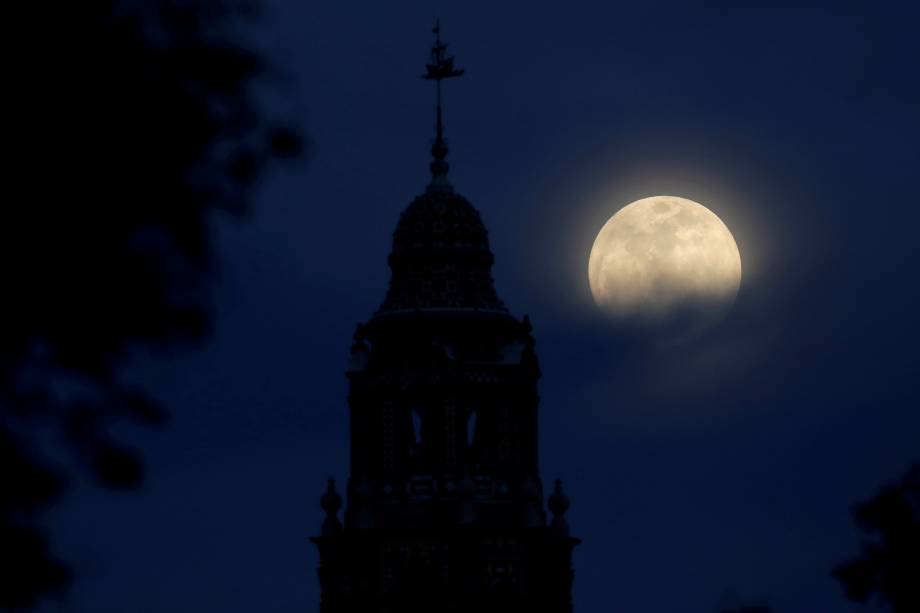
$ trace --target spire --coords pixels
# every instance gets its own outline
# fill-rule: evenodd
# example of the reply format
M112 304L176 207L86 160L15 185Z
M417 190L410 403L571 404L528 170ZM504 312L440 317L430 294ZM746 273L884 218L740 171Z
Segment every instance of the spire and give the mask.
M448 150L443 134L441 95L441 80L449 78L458 77L465 73L463 69L454 69L454 57L446 55L447 44L441 42L440 35L440 24L438 19L432 29L435 36L435 42L431 49L431 60L426 66L427 71L421 78L436 81L436 137L431 149L434 159L430 165L432 179L429 188L434 189L451 189L446 177L450 165L445 161Z

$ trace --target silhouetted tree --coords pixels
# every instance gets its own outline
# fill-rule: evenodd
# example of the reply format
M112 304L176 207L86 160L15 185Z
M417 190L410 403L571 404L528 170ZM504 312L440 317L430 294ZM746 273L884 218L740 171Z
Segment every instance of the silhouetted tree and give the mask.
M852 513L861 531L873 538L863 540L861 556L836 566L832 574L843 583L847 598L859 602L866 602L873 596L889 606L894 613L914 613L920 610L920 464L914 464L899 483L884 486L872 499L853 506Z
M152 426L164 423L167 413L142 391L124 383L123 365L136 350L174 350L205 339L209 329L208 289L214 265L209 230L215 211L245 212L251 187L265 164L274 157L299 155L302 146L295 131L267 122L254 103L252 88L264 67L256 55L232 43L227 32L240 16L251 16L251 7L212 0L141 2L97 1L66 3L26 3L7 12L6 23L30 34L28 43L15 50L19 81L4 88L8 104L6 154L16 160L8 178L0 234L0 263L3 309L0 365L0 608L32 608L42 595L59 593L69 584L69 568L54 556L41 529L39 512L59 498L68 480L67 457L84 466L106 486L125 489L136 486L144 475L138 454L106 434L113 420L127 419Z

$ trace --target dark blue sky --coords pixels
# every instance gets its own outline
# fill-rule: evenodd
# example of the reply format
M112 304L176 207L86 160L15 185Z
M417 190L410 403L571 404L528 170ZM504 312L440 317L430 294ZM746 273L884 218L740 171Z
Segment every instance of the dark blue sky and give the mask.
M420 79L436 15L466 77L445 84L452 183L478 207L490 231L498 292L516 315L531 314L541 363L541 469L544 479L563 478L572 501L570 524L584 542L575 553L577 612L708 613L738 602L766 602L779 613L854 611L829 573L835 563L856 552L858 539L847 509L920 456L918 229L920 225L920 53L916 41L917 3L705 2L612 2L315 3L274 0L248 36L275 63L279 76L265 103L275 112L295 117L313 141L308 163L267 176L250 219L218 224L221 276L215 298L217 337L205 350L174 360L138 360L133 373L172 409L173 421L165 431L124 433L146 451L150 476L140 492L121 496L79 487L51 516L55 537L79 574L71 599L46 609L97 613L202 611L288 613L318 610L317 554L306 538L317 533L322 515L317 502L327 475L347 477L347 414L344 366L354 324L369 318L386 293L388 244L399 213L425 185L433 116L431 85ZM617 209L636 198L664 192L702 201L725 221L739 243L745 274L735 308L721 327L692 344L660 350L626 345L603 327L590 300L585 266L594 235Z

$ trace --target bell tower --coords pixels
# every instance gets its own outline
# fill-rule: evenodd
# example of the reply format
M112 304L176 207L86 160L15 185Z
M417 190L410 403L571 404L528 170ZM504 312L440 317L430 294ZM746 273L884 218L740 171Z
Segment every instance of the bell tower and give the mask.
M493 259L486 229L477 210L448 183L447 145L443 135L441 81L463 75L447 52L437 24L433 30L436 37L424 78L435 81L437 89L436 134L432 147L431 182L400 215L388 261L392 274L385 300L367 323L357 325L348 365L351 467L343 525L337 516L343 501L331 478L320 503L326 514L320 536L311 538L320 552L321 613L517 611L571 612L572 550L580 541L570 535L565 517L569 502L558 479L547 502L553 518L547 519L538 462L538 381L540 374L530 321L513 317L497 295L491 274Z

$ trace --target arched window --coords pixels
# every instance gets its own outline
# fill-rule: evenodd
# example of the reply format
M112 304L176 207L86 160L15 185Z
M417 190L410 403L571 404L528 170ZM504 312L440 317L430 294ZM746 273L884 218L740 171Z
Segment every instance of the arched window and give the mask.
M474 443L476 427L476 412L473 410L471 410L468 418L467 425L467 447L472 448Z
M414 408L410 410L411 414L413 431L413 440L410 449L410 455L416 457L420 455L422 444L422 421L420 413L417 409Z

